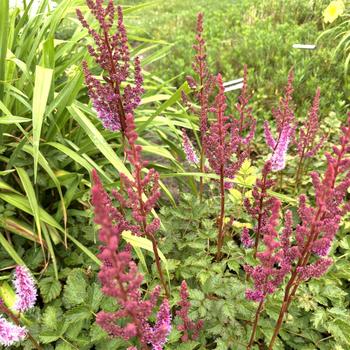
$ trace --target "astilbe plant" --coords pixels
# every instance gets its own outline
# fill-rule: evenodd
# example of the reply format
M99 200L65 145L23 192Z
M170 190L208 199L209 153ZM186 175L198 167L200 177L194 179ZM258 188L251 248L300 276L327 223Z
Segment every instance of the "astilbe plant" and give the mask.
M215 121L211 123L203 140L205 145L205 153L211 168L220 178L220 213L218 225L218 231L217 252L216 257L218 260L221 256L221 249L223 244L224 236L225 199L225 189L231 185L225 182L225 178L233 179L235 175L240 168L247 154L246 152L240 152L240 146L243 141L236 123L232 122L232 118L225 115L226 107L226 98L224 94L224 87L220 73L217 78L218 93L215 98L214 106L212 109L215 113L216 117Z
M136 224L130 225L129 230L136 235L147 236L152 242L157 267L162 284L167 294L168 292L162 271L156 241L154 234L159 227L159 220L155 219L151 222L147 223L147 217L153 208L160 195L158 182L159 174L151 168L146 176L142 176L142 168L147 164L140 157L141 146L134 144L138 136L135 130L134 117L133 112L140 102L140 97L143 92L141 69L139 60L136 56L134 74L135 83L133 88L129 83L121 93L121 84L130 77L130 58L127 35L123 20L122 8L118 5L117 9L118 15L117 30L114 34L110 33L114 23L115 11L113 1L109 1L107 6L103 8L103 1L97 0L87 0L88 7L99 23L101 33L97 33L87 22L78 8L77 15L83 27L87 28L95 43L96 47L88 46L88 50L90 54L107 74L104 78L106 83L102 83L91 75L86 62L82 63L90 97L96 110L105 127L114 131L121 130L123 137L127 139L128 143L125 147L125 152L127 157L134 169L132 178L120 173L121 182L125 187L128 198L124 198L122 194L116 191L112 192L121 204L121 213L124 208L130 208ZM146 187L151 187L148 199L144 200Z
M22 326L20 320L20 314L26 312L34 307L37 297L37 291L33 277L27 267L19 265L17 265L14 274L13 284L15 288L15 303L11 309L7 307L2 299L0 299L0 311L8 317L12 322L6 319L2 316L0 316L0 344L6 346L11 346L18 342L23 340L27 337L29 338L36 349L41 349L41 347L28 331L26 327Z
M182 342L187 342L191 340L195 340L198 338L200 330L202 329L204 323L203 320L193 321L189 318L189 310L191 306L189 299L189 294L187 285L186 281L182 281L180 289L180 300L178 306L181 308L175 313L180 317L182 322L177 329L183 333L181 338Z
M113 131L120 130L123 136L126 130L127 124L126 117L128 113L132 113L139 104L143 90L142 84L143 80L141 72L140 60L137 56L134 61L134 73L132 74L130 55L126 30L123 21L123 14L120 5L116 9L112 0L109 0L107 7L103 7L103 1L97 0L87 0L86 3L91 12L97 20L100 28L100 33L91 27L78 8L76 11L78 18L85 29L87 29L95 44L95 47L88 45L88 49L90 56L94 58L96 62L101 68L104 82L93 76L89 69L86 61L83 62L83 69L90 99L98 115L105 127ZM118 18L116 26L116 31L113 33L115 22L115 12L117 12ZM134 84L130 85L129 80L133 76L134 80ZM122 84L126 85L122 90Z
M294 139L295 129L295 116L291 105L292 101L294 75L293 70L291 70L288 77L288 82L285 91L285 96L280 101L278 108L273 110L273 115L275 120L277 133L276 137L273 137L268 121L264 121L264 130L266 145L273 151L270 159L271 163L271 169L274 171L279 171L285 168L287 152L289 144Z
M259 245L260 238L262 234L262 231L265 226L267 221L271 214L271 210L273 203L273 197L269 196L268 190L272 188L275 182L269 178L272 170L272 165L271 161L267 161L264 165L262 171L262 175L261 179L257 179L252 191L253 200L252 204L249 199L245 198L244 202L244 206L247 212L252 218L256 223L253 228L253 230L255 237L254 242L250 236L248 228L244 228L242 232L241 240L244 247L247 248L254 247L254 257L256 257L257 250Z
M121 248L121 235L123 231L128 230L135 231L138 227L130 224L119 210L113 206L111 199L105 191L95 170L93 174L94 184L92 191L92 202L94 206L95 222L100 225L99 238L102 244L99 255L102 265L99 274L103 293L116 299L118 306L118 310L114 312L101 311L97 314L96 321L110 336L119 337L125 340L137 339L142 350L149 349L150 344L154 350L162 350L171 328L171 315L168 300L164 298L156 317L156 321L153 326L149 320L157 305L161 290L159 286L155 287L149 296L148 300L144 299L141 288L143 277L139 272L137 266L132 258L130 245ZM137 349L134 345L129 350Z
M254 282L254 290L247 290L247 299L259 302L257 310L251 338L247 348L250 349L253 343L257 324L266 296L274 292L282 283L286 276L289 276L284 292L284 296L279 315L269 347L272 350L277 336L281 328L284 316L287 311L300 284L312 278L321 277L332 263L332 259L327 257L331 245L339 226L341 218L350 208L349 204L344 202L347 191L350 186L350 114L347 126L342 128L343 133L340 138L340 146L333 146L333 155L326 152L327 166L323 180L316 171L311 174L315 191L315 206L307 205L307 198L304 194L300 196L298 213L301 221L294 230L291 214L288 210L285 215L285 225L280 236L276 231L280 203L275 198L270 217L262 232L265 250L256 254L261 263L255 267L245 266L246 271L252 278ZM295 235L291 235L295 230Z
M260 264L254 267L247 264L244 268L246 272L252 279L254 283L254 289L246 289L246 298L259 303L253 324L251 335L247 349L251 349L254 342L256 330L263 307L267 296L273 293L283 282L285 277L291 270L292 266L292 262L295 258L297 252L295 247L290 247L289 242L292 231L292 214L288 210L285 215L285 226L280 236L277 230L279 223L279 218L281 202L273 196L270 200L270 216L261 228L261 233L263 237L264 250L256 253L256 256Z
M245 149L249 155L250 151L250 144L254 137L256 128L256 120L253 116L252 112L252 108L249 106L250 98L251 97L248 92L248 72L247 67L248 66L244 65L243 84L241 92L235 107L238 113L239 117L238 119L233 119L233 123L235 123L238 130L239 135L242 137L242 141L239 147L238 153L243 152L245 147Z
M326 153L327 163L327 168L322 180L316 171L311 174L315 191L315 207L307 204L305 195L300 196L299 211L301 222L296 229L296 245L298 252L298 260L292 271L286 287L283 301L273 336L269 346L269 350L273 349L274 343L282 325L283 319L296 292L299 286L302 282L314 277L318 278L324 274L332 263L332 259L327 257L333 240L337 232L341 218L350 208L349 203L344 203L345 198L350 185L350 113L347 125L342 127L342 133L339 146L333 146L333 154Z
M295 180L296 189L298 189L299 183L302 177L305 163L306 159L310 159L316 155L323 145L327 135L323 135L317 143L316 138L319 131L319 115L320 93L320 88L317 88L315 96L312 105L308 113L308 115L303 124L299 127L299 131L297 139L297 143L298 163Z
M158 218L148 219L151 212L160 196L159 183L159 174L153 168L149 169L148 173L144 176L142 172L143 167L147 165L146 161L142 160L141 155L142 147L136 143L138 137L134 121L133 114L128 114L126 118L127 122L127 127L125 134L128 144L126 151L127 158L132 166L133 170L131 179L121 172L120 177L123 182L127 196L125 198L121 191L114 190L113 195L119 202L121 206L121 211L127 208L131 209L132 216L134 220L134 224L130 224L129 230L134 234L138 236L146 236L152 243L153 251L155 256L155 260L160 279L165 292L169 297L169 293L162 270L158 250L158 246L155 234L159 228L160 222ZM148 197L146 198L145 193Z
M185 153L187 161L192 164L198 164L200 161L197 156L196 151L191 141L186 133L185 129L183 129L182 138L183 149Z
M208 128L208 116L210 109L210 98L213 92L215 85L215 77L210 73L207 62L206 45L203 35L203 21L204 17L203 13L198 13L197 17L196 44L192 45L195 51L194 61L192 65L194 72L194 76L187 76L186 78L193 95L195 102L198 106L196 107L190 103L188 98L183 92L182 97L192 114L198 115L200 127L200 148L199 167L201 172L205 172L205 148L204 137ZM200 177L200 198L202 198L203 192L203 177Z
M293 109L293 94L294 90L293 86L294 76L294 70L292 69L289 71L287 85L285 88L285 94L281 99L277 108L272 110L272 113L276 123L276 127L278 135L277 139L277 143L280 138L283 131L286 125L288 125L291 127L295 126L295 115Z

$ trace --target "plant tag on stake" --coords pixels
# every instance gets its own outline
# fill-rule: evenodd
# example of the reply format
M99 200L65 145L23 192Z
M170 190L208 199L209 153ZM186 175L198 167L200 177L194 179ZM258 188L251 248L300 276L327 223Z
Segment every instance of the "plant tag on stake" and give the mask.
M240 89L243 87L243 78L239 78L239 79L232 80L227 82L224 82L223 85L225 89L224 91L227 92Z
M312 50L314 50L316 47L316 45L312 44L293 44L293 48L296 49Z

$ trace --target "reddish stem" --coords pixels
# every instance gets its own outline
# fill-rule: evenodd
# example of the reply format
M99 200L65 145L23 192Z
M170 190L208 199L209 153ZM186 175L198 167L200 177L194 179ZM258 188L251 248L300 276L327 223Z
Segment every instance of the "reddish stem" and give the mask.
M199 100L200 104L200 124L202 124L202 122L201 118L203 118L204 100L204 92L203 88L204 78L204 63L201 59L199 62L199 68L200 90ZM204 172L205 155L204 152L204 135L202 135L203 130L201 130L201 144L200 165L200 170L203 174ZM203 193L204 189L204 181L202 175L200 178L200 182L199 191L200 201L202 202ZM204 48L200 43L199 48L199 54L201 58L204 54Z
M202 146L200 157L200 172L203 173L204 173L204 164L205 158L204 153L204 149L203 140L202 143L201 148ZM202 202L203 197L204 185L203 177L201 176L200 175L199 193L200 198L200 202Z
M224 166L222 165L220 169L220 216L219 221L218 238L217 249L216 260L220 260L221 256L221 249L223 244L224 236L224 227L225 205L225 197L224 176Z
M261 194L259 200L259 207L258 222L257 229L255 235L254 254L254 258L256 258L256 256L258 248L260 238L260 234L262 223L263 208L265 195L266 195L266 183L268 172L264 173L262 181Z
M123 141L124 139L124 135L126 128L126 122L125 113L120 93L120 87L118 81L109 81L109 82L112 86L116 95L117 95L118 99L118 110L120 118L121 128ZM117 75L114 63L112 51L109 41L108 34L106 30L104 30L104 38L105 42L108 52L112 73L115 77Z
M146 233L146 228L147 224L146 217L147 215L144 208L144 203L142 197L143 193L141 179L141 168L136 166L135 168L136 176L136 184L139 204L141 215L143 218L142 224L142 228L144 235L151 240L157 268L159 276L167 298L169 298L169 292L164 277L161 266L160 259L158 252L157 242L153 234ZM132 144L131 146L133 154L134 159L138 158L137 157L137 153L134 145Z
M254 342L256 331L259 320L264 304L264 300L265 299L261 300L257 309L255 316L254 322L250 339L249 343L247 346L247 350L250 350Z

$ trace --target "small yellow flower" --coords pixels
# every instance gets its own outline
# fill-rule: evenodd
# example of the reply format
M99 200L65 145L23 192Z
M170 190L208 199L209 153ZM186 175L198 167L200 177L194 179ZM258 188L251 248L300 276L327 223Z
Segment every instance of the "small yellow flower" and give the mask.
M332 1L324 11L323 14L324 22L327 23L331 23L335 21L340 15L342 15L345 10L345 5L343 0L334 0L336 1Z

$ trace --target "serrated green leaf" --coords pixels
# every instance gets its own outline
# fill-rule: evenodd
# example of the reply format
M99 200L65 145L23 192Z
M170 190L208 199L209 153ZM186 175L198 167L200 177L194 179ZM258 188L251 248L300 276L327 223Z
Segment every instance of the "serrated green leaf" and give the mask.
M42 332L39 336L40 341L44 344L48 344L53 342L57 340L61 337L61 334L57 334L56 332L52 332L46 331L48 332Z
M204 300L205 298L205 296L203 292L197 289L191 289L189 292L191 299L198 300Z
M85 277L83 271L79 269L73 269L70 273L67 279L66 285L64 287L63 301L66 305L70 307L78 305L83 303L87 296L87 285Z
M47 306L44 311L41 322L43 327L46 329L56 331L58 328L59 323L59 319L62 315L62 311L57 307L51 306Z
M326 327L327 331L331 333L335 338L338 342L348 344L350 344L350 324L341 320L335 320L335 321L328 323Z
M47 303L57 298L60 294L62 287L60 281L57 280L53 277L45 277L38 282L40 293L45 303Z
M80 305L68 310L65 314L65 320L69 323L73 323L84 320L88 320L92 315L90 311L88 306Z
M92 312L96 312L98 310L103 297L103 294L100 287L97 283L94 283L89 287L88 292L88 299L87 304Z
M63 341L61 341L57 344L59 345L56 345L55 350L76 350L77 348L75 346Z
M315 328L319 328L318 327L323 325L327 320L328 316L327 317L327 313L323 308L319 308L313 312L311 318L311 320Z

